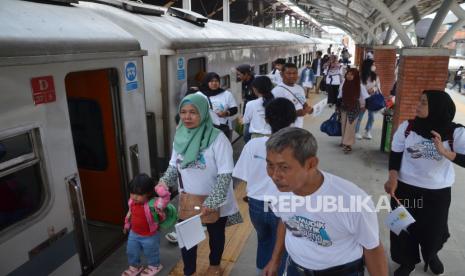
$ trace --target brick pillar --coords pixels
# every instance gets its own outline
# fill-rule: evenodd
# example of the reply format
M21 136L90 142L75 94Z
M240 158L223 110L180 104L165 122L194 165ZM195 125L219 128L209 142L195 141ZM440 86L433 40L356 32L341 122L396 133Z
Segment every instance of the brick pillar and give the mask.
M400 55L400 62L398 70L398 78L395 111L393 123L393 130L397 129L397 126L405 120L412 119L416 116L416 106L423 91L426 90L444 90L448 74L448 66L450 53L450 49L440 48L402 48Z
M354 65L359 68L361 67L362 63L364 57L365 45L361 44L356 44L355 54L354 61Z
M390 95L390 92L395 81L395 76L396 54L396 47L387 45L382 45L373 47L374 51L374 60L376 64L376 72L380 79L381 85L381 90L384 96Z

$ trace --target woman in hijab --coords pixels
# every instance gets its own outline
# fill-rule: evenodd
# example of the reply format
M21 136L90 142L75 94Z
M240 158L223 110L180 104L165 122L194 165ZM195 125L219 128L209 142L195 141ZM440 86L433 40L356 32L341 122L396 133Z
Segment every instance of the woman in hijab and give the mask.
M232 154L232 146L224 134L213 126L209 113L208 101L202 95L192 94L185 97L181 102L179 109L181 120L175 134L171 159L168 168L161 179L158 185L175 186L178 182L183 186L179 189L189 194L200 195L208 195L201 207L202 213L207 215L219 209L220 217L216 222L206 224L210 242L210 266L205 275L221 275L220 264L225 242L225 226L241 222L240 214L234 197L232 183L232 173L234 166ZM193 275L196 271L196 262L197 246L187 250L182 248L182 256L184 264L184 275Z
M417 221L408 227L408 232L402 231L399 236L391 233L391 255L393 260L401 265L394 273L395 276L409 275L420 261L419 247L425 264L424 270L430 269L434 274L443 274L444 266L438 256L438 252L440 251L450 235L448 229L448 215L451 198L451 187L455 180L455 176L453 163L465 168L465 128L453 122L455 114L455 105L449 95L443 91L428 90L423 92L416 110L416 119L401 123L393 138L392 147L389 163L389 178L385 185L385 191L392 196L391 205L396 206L397 198L408 210Z
M360 83L359 71L353 67L346 72L344 81L339 92L338 99L338 105L340 105L342 134L341 143L344 153L348 153L352 151L352 146L355 142L355 132L356 120L360 111L364 107L365 99L369 96L366 90Z
M231 117L235 115L238 111L237 104L232 93L224 89L220 88L220 79L219 75L213 72L208 72L205 77L198 93L202 94L207 98L209 106L211 119L215 127L221 130L226 136L229 140L231 139L232 119Z

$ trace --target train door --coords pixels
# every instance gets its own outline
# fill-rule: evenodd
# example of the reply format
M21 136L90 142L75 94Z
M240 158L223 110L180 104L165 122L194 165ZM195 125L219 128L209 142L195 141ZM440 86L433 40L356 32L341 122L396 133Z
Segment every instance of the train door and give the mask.
M121 232L125 214L125 197L124 182L126 170L122 159L124 155L119 145L122 145L120 106L120 101L118 95L118 79L116 70L110 69L74 72L67 75L65 81L70 121L74 147L78 169L82 198L82 208L85 213L80 215L86 218L80 226L86 237L82 242L91 259L86 262L92 267L113 250L123 241L124 237Z

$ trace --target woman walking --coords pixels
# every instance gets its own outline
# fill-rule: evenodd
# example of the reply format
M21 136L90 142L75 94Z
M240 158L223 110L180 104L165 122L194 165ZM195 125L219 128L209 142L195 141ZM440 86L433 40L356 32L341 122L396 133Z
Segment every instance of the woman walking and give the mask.
M179 191L191 195L205 195L206 198L201 205L201 214L208 215L219 211L219 218L214 222L206 223L209 239L210 253L209 257L210 265L205 275L221 275L220 265L225 243L225 228L227 224L234 224L240 222L241 218L233 192L232 181L232 172L234 165L232 155L233 151L231 144L224 134L213 126L209 113L209 105L204 96L197 94L192 94L185 97L181 102L179 109L181 120L175 134L172 153L168 168L161 179L158 185L167 186L175 186L179 181ZM197 246L187 250L184 247L181 251L184 264L184 275L192 275L196 272ZM184 209L182 199L180 209Z
M396 206L396 198L398 198L417 221L408 227L408 232L402 231L399 236L391 233L391 258L401 266L394 272L394 276L408 276L414 269L416 264L420 262L420 251L425 264L424 270L430 269L436 275L444 273L444 266L439 258L438 253L450 236L448 228L448 216L451 199L451 187L455 180L455 176L453 163L465 168L465 128L453 122L455 114L455 105L449 95L443 91L424 91L416 110L416 119L403 122L398 128L393 138L392 147L389 163L389 178L385 185L385 191L392 196L391 205Z
M341 145L343 148L344 153L348 153L352 151L352 146L355 142L355 127L361 108L364 108L365 99L369 96L365 89L360 83L360 79L358 70L354 68L347 70L345 78L338 95L338 103L341 114L341 122L342 132Z

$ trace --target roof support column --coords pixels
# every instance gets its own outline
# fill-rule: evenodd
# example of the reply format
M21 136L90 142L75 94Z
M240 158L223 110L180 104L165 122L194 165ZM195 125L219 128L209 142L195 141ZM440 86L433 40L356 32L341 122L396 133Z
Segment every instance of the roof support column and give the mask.
M455 33L462 28L465 24L465 12L459 5L455 4L453 4L451 8L451 11L458 17L458 21L454 23L451 27L440 39L434 46L439 47L448 43L452 40Z
M383 42L383 45L388 45L392 35L392 28L390 25L386 33L386 35Z
M383 16L387 19L391 26L396 32L400 38L404 46L412 46L412 43L405 30L403 27L397 20L393 15L389 8L382 2L379 0L370 0L370 1L373 5Z
M421 95L424 90L444 90L448 74L448 67L450 50L443 48L419 48L403 48L400 53L400 60L398 70L398 74L396 100L393 124L393 133L400 123L408 119L413 119L415 116L415 108L419 101Z
M294 17L294 21L295 27L294 33L296 33L297 35L298 31L298 18L296 17Z
M263 0L259 0L258 15L259 13L259 21L258 23L259 27L264 27L264 15L263 10L264 6L263 4Z
M248 9L248 24L250 25L254 25L253 22L253 0L248 0L247 11Z
M434 39L444 20L452 5L455 1L456 0L444 0L433 21L429 29L426 37L423 42L422 46L425 47L431 47Z
M182 8L190 11L192 10L191 1L192 0L182 0Z
M272 9L272 26L273 30L276 30L276 6L277 5L273 4Z
M230 22L230 11L229 0L223 0L223 21L226 22Z

